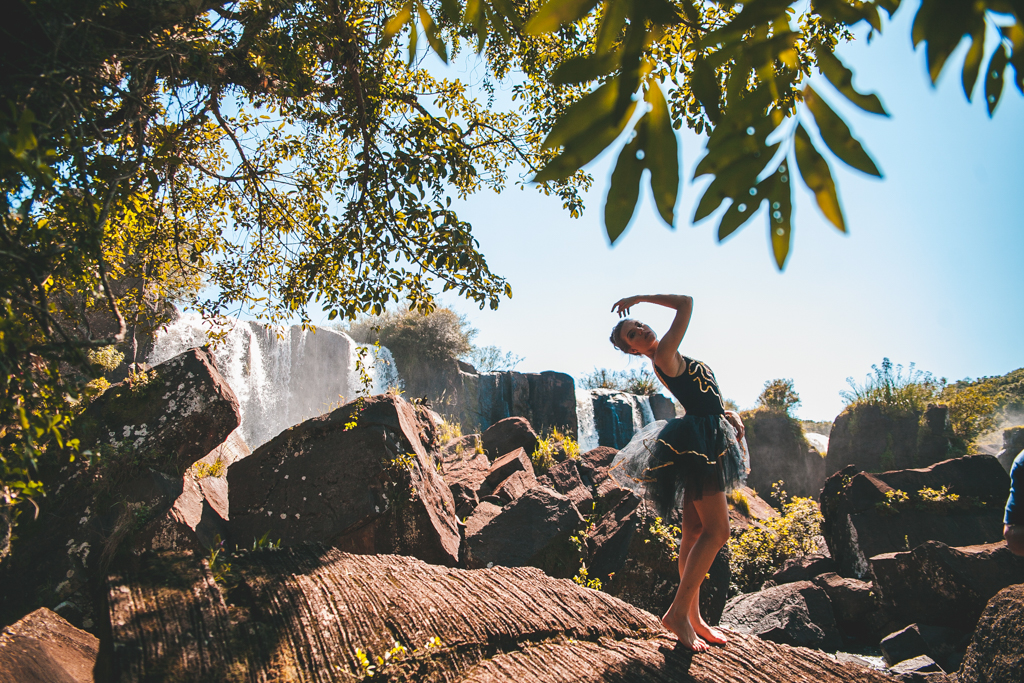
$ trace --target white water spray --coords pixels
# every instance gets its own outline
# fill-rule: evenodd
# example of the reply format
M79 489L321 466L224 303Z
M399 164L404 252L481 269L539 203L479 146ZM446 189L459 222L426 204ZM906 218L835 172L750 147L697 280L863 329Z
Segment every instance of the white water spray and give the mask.
M596 426L594 414L592 392L587 389L576 389L576 410L578 426L578 441L581 452L586 452L599 446L599 437Z

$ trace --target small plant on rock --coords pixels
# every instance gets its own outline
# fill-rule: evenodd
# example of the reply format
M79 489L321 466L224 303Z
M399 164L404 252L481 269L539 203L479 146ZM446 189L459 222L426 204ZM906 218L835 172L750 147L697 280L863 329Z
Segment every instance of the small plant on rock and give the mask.
M745 516L750 516L750 506L748 498L743 491L737 490L733 490L727 495L727 499L730 505L731 505Z

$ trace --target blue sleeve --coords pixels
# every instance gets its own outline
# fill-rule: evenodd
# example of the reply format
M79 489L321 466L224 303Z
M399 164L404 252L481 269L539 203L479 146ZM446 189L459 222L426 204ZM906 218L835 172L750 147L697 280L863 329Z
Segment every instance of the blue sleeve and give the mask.
M1009 497L1006 506L1004 518L1004 524L1024 524L1024 450L1015 459L1011 468L1010 475L1011 480Z

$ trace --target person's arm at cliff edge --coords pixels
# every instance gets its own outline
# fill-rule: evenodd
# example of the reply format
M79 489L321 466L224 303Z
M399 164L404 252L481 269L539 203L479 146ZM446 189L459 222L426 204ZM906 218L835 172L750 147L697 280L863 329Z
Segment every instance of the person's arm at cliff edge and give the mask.
M1010 475L1011 481L1010 492L1005 511L1004 520L1004 537L1008 547L1014 554L1024 556L1024 451L1015 458L1011 468Z

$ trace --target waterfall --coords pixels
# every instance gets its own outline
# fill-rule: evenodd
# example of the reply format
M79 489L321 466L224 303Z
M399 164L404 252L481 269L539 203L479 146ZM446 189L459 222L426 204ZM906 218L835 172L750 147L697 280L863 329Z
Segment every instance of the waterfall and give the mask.
M578 426L578 441L581 452L586 452L599 446L599 438L594 416L593 397L591 391L586 389L576 389L576 410Z
M650 402L650 397L646 395L634 396L634 433L639 432L645 426L655 421Z
M355 363L357 345L347 334L322 327L315 332L296 326L272 328L251 322L230 319L212 329L197 313L186 313L159 333L147 362L152 365L168 360L190 348L210 343L210 330L223 336L212 350L218 369L238 398L242 417L240 431L247 444L254 449L294 424L330 411L357 397L361 387ZM372 347L364 362L373 382L370 393L380 393L399 383L397 369L389 351L382 347L375 357Z

